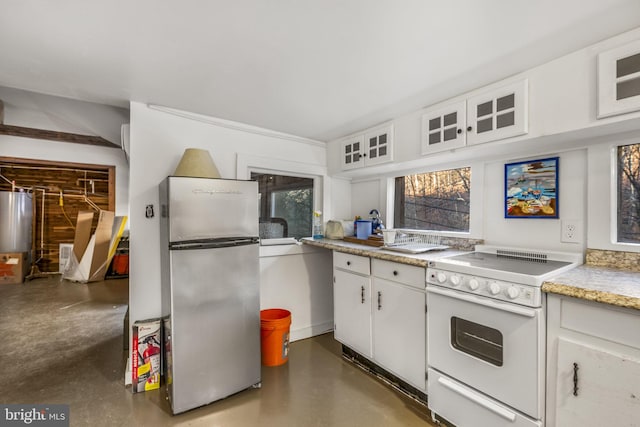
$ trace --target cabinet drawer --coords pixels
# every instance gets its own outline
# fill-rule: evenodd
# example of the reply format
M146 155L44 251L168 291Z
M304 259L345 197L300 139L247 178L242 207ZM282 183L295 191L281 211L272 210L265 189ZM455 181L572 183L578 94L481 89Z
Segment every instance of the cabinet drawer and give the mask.
M561 298L561 311L560 324L561 328L575 331L635 348L640 349L640 315L634 310L609 306L602 304L568 298Z
M420 289L425 289L426 285L426 268L402 264L394 262L376 259L372 259L372 275L381 278L411 286Z
M338 268L347 271L368 275L370 274L370 261L368 257L361 256L355 255L334 251L333 252L333 264L334 268Z

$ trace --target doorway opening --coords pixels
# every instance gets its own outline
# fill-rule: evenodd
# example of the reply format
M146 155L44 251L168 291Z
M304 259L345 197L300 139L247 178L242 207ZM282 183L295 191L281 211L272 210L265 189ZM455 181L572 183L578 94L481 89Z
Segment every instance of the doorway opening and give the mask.
M44 273L59 273L60 253L60 244L72 244L74 240L76 219L80 210L115 210L115 166L60 162L4 157L0 157L0 192L23 192L30 195L32 211L31 243L32 269ZM91 233L97 227L98 216L94 215Z

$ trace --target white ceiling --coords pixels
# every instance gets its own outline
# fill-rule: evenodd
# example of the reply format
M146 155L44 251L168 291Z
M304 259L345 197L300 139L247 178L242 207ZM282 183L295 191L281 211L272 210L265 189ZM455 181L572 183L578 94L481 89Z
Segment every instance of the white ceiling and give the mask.
M128 107L128 100L164 105L324 141L346 135L524 70L640 25L640 0L206 0L56 0L0 0L0 85L111 105Z

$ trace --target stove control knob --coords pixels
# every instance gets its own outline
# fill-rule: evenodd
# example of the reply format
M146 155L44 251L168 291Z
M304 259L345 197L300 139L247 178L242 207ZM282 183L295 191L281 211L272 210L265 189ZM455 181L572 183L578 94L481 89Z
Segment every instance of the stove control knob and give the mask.
M478 289L479 285L479 283L477 279L473 278L469 280L468 285L469 288L474 291Z
M438 272L436 277L438 282L440 283L444 283L447 279L446 274L442 272Z
M489 286L489 290L492 295L497 295L500 291L501 290L500 285L496 282L492 282Z
M458 276L455 275L450 278L450 283L451 281L452 285L457 286L460 284L461 280L459 276Z
M510 299L516 299L519 295L520 293L519 289L514 286L512 286L507 289L507 294Z

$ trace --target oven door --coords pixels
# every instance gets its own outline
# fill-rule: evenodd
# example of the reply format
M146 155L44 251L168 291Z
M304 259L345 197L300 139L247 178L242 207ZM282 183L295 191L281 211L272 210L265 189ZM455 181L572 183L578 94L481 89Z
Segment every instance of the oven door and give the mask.
M536 419L542 419L544 411L544 362L545 342L543 309L531 308L498 301L488 298L429 285L427 289L428 320L427 345L429 366L475 389Z

